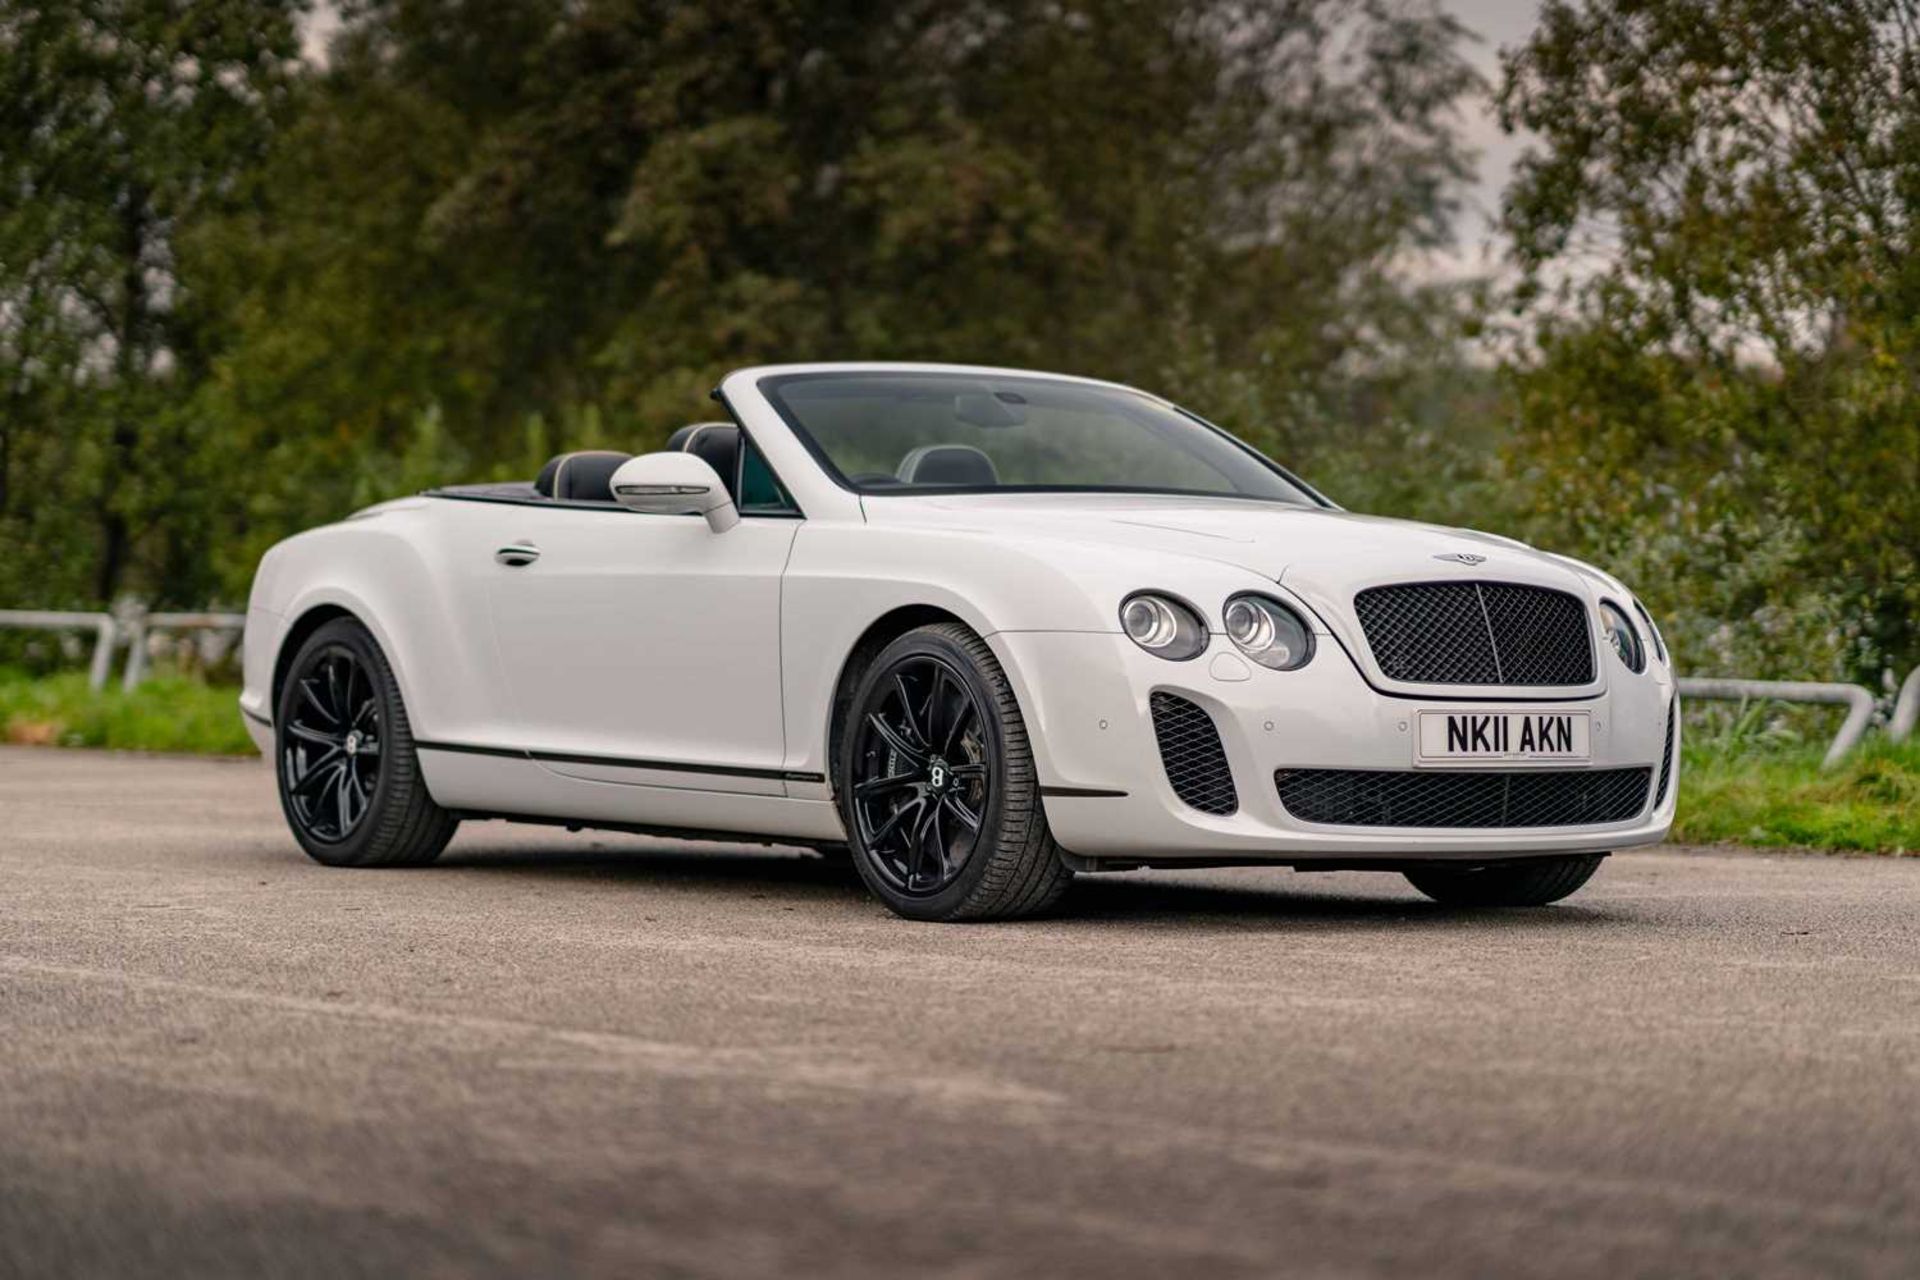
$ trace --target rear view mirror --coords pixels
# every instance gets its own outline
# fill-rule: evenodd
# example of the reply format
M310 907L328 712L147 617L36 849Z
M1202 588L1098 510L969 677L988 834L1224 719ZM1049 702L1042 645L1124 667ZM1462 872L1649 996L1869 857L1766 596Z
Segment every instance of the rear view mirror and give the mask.
M719 475L704 459L690 453L662 452L639 455L622 464L611 477L610 486L615 502L631 510L648 514L669 515L697 514L704 517L714 533L725 532L739 522L738 510Z

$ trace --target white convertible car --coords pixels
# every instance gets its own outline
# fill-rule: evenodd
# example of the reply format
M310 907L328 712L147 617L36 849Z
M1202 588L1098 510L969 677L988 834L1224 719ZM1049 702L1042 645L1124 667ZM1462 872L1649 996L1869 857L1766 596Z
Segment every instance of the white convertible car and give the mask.
M1661 841L1674 815L1678 740L1674 680L1659 632L1632 593L1605 572L1500 537L1347 513L1256 451L1164 399L1112 383L992 368L837 363L736 371L714 393L728 420L682 427L662 453L566 453L527 483L451 487L381 504L279 544L262 559L249 603L242 712L274 770L293 835L320 862L359 867L433 860L461 820L486 818L804 845L851 858L871 892L902 916L938 920L1024 916L1054 904L1075 872L1254 863L1397 871L1442 903L1542 905L1578 889L1608 851Z

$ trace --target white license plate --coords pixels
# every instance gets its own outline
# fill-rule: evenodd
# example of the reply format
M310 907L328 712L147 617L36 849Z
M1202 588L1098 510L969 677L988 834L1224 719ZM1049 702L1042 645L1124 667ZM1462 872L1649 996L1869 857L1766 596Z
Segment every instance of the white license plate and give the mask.
M1538 761L1585 761L1591 758L1590 716L1587 711L1527 712L1447 711L1423 711L1418 714L1417 763L1440 763Z

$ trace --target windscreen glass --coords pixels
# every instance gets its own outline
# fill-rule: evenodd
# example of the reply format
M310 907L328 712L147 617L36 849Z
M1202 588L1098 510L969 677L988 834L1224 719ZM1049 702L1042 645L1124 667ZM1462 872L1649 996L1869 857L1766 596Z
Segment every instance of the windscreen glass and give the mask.
M917 373L862 372L783 375L762 380L759 387L785 420L845 484L863 492L1070 490L1188 493L1253 498L1302 505L1319 505L1281 471L1222 433L1147 396L1119 388L1035 378Z

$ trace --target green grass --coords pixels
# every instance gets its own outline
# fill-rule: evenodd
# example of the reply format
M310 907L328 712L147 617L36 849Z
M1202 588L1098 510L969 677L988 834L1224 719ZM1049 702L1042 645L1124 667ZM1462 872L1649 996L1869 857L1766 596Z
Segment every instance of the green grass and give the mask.
M128 694L113 685L97 695L88 689L85 674L74 672L37 678L0 668L0 742L215 754L254 754L254 748L245 731L237 705L238 689L177 676L156 676Z
M1821 768L1821 749L1730 748L1718 745L1686 750L1674 839L1694 843L1734 842L1766 846L1798 846L1893 853L1920 853L1920 739L1896 746L1871 738L1832 771Z
M1875 737L1834 771L1821 769L1819 748L1776 744L1735 732L1687 747L1675 839L1690 843L1733 843L1920 854L1920 740L1894 747ZM84 675L76 672L38 678L0 668L0 740L19 743L175 752L253 754L236 705L237 689L177 676L156 676L129 695L113 687L97 695L89 692Z

